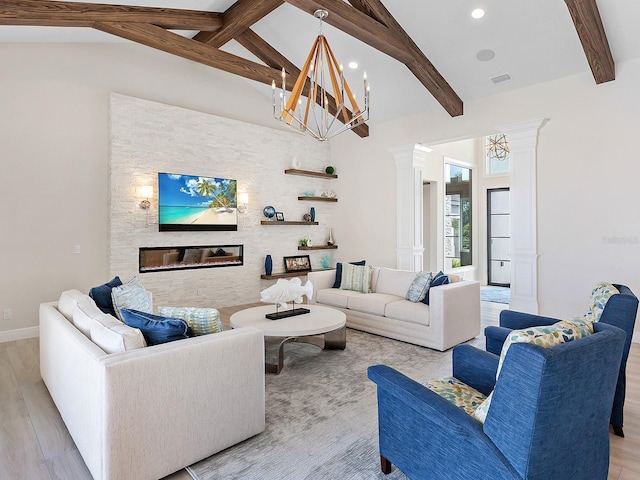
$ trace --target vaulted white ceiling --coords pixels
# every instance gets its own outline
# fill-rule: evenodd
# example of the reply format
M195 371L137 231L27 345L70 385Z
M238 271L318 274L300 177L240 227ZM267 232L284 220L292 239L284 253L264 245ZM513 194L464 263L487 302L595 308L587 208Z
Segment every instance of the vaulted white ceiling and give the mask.
M464 102L571 75L590 72L589 65L564 0L515 1L511 0L381 0L384 5ZM360 66L354 71L345 68L347 80L354 86L355 93L359 96L362 72L366 70L371 86L372 109L370 125L405 115L442 107L405 65L364 43L325 23L323 31L341 63L356 61ZM301 66L318 31L318 19L285 2L250 28L297 66ZM640 57L640 2L631 0L597 0L598 7L615 63ZM0 25L0 42L122 42L127 41L91 28L71 27L43 27ZM165 0L123 0L114 2L94 0L93 3L147 6L225 12L235 0L184 0L180 2ZM262 63L232 39L220 49ZM480 50L492 50L496 56L490 61L480 61L476 56ZM469 13L478 6L486 10L485 18L474 20ZM271 88L255 81L243 79L268 95ZM512 79L495 85L491 79L506 74ZM176 32L190 38L198 32Z

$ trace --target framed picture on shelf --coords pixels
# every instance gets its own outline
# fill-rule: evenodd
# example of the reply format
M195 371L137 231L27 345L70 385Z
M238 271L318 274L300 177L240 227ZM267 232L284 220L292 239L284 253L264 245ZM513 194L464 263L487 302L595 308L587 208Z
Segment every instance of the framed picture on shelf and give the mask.
M302 255L300 256L294 256L284 257L285 271L287 273L294 272L298 272L311 271L311 266L310 259L309 255Z
M284 221L284 216L283 212L276 212L275 215L277 221Z

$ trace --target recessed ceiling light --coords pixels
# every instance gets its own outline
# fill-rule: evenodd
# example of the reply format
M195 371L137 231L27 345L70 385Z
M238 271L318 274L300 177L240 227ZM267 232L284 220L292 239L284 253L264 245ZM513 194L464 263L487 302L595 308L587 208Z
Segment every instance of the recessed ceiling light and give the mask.
M481 61L485 62L493 60L495 57L495 51L494 51L490 49L484 49L477 52L476 57L479 61Z
M483 9L479 8L476 9L475 9L471 12L471 16L475 19L480 19L484 17L485 13L485 12Z
M348 64L348 67L351 69L357 69L358 67L358 63L354 61L350 61Z

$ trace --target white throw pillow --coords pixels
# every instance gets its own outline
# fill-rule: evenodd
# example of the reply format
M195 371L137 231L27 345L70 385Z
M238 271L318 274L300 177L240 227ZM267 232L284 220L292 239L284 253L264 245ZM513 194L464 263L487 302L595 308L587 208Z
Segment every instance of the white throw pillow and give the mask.
M70 289L72 290L63 291L60 296L57 309L61 313L70 321L72 321L74 311L76 306L79 302L83 302L88 300L92 302L94 301L87 295L75 289Z
M78 303L74 309L72 321L75 327L79 330L90 339L91 335L90 333L91 325L95 319L104 314L97 306L91 298L89 302L86 300Z
M94 319L91 325L90 332L92 342L94 343L107 353L117 353L142 348L147 346L141 331L140 330L129 326L119 321L111 315L102 313L98 318Z

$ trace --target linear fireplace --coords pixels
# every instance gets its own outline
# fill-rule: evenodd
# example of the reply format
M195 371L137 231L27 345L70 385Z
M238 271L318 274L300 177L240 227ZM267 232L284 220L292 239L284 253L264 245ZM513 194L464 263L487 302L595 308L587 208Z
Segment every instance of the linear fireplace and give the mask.
M139 249L139 273L149 272L199 268L226 267L243 265L243 245L209 245L207 246L149 247L143 247Z

